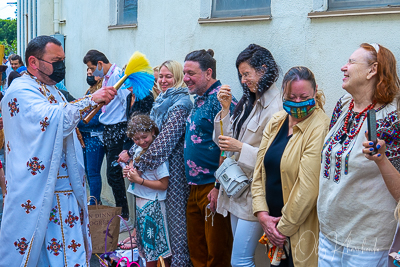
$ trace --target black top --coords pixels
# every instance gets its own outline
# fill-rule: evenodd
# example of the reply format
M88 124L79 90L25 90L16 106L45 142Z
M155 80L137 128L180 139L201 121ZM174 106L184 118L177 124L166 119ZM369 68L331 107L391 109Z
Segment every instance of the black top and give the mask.
M152 108L154 102L154 98L152 94L151 93L143 99L139 100L135 100L135 101L131 108L132 94L131 92L127 97L127 101L126 112L127 122L129 123L131 117L137 115L142 114L149 115ZM132 147L134 143L132 139L126 137L124 141L123 150L128 150Z
M64 96L66 98L67 102L71 102L77 99L73 97L69 92L65 90L59 89L59 90Z
M21 74L18 72L14 70L15 71L10 72L9 76L8 77L8 83L7 85L9 88L13 80L19 77L21 77Z
M266 152L264 159L264 164L266 175L266 200L269 210L269 215L274 217L278 217L282 216L281 211L284 205L283 200L280 166L282 155L288 142L293 135L288 136L289 126L289 117L287 117L277 135L271 145Z

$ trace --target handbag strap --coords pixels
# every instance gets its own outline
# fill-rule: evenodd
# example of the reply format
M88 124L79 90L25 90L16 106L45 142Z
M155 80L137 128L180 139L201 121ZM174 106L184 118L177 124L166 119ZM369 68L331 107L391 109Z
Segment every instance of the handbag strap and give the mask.
M157 263L157 267L165 267L165 263L163 258L162 257L161 255L158 259Z
M98 203L97 198L93 196L89 196L89 200L94 199L95 203L96 209L98 209Z
M234 154L234 152L232 151L225 151L225 154L226 158L232 157Z
M109 227L113 219L118 216L125 224L128 230L130 238L131 243L132 244L133 239L131 233L131 232L128 225L125 220L126 219L124 219L119 215L115 215L108 223L105 236L105 253L107 253L107 238L109 230ZM131 259L133 263L133 248L131 244L131 251L132 251L131 258Z

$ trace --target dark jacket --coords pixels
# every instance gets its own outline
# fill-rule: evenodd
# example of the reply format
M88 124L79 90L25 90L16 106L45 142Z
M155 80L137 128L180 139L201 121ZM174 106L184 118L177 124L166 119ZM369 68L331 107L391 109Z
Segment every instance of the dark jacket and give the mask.
M150 94L146 97L144 99L135 101L131 108L132 94L131 92L127 97L126 115L128 123L132 117L136 115L143 114L149 115L153 105L154 101L153 95L151 94ZM124 141L123 150L129 150L134 144L133 140L127 137L126 137Z

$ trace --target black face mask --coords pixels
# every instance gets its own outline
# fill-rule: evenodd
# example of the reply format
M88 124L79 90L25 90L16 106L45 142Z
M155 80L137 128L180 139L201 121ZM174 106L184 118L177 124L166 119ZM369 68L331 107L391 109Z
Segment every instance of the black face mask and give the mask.
M93 86L98 82L96 81L94 76L87 76L87 82L89 86Z
M57 83L61 82L65 77L65 65L64 61L58 61L51 63L42 59L39 59L39 60L52 64L53 70L52 74L48 75L40 70L41 69L37 69L43 74L44 74Z

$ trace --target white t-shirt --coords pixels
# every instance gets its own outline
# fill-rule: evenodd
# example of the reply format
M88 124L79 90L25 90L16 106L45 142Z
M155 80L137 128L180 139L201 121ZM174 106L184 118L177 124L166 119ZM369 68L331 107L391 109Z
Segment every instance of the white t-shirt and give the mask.
M140 184L131 183L128 188L127 192L131 193L138 197L151 200L155 200L156 198L161 201L166 199L166 194L167 190L155 190ZM169 164L167 159L164 163L154 170L148 170L143 173L141 177L146 180L150 180L154 181L159 180L165 177L169 176ZM139 147L135 151L135 155L132 157L135 158L143 149Z
M120 88L117 92L117 94L112 101L108 104L103 106L102 111L99 117L99 122L105 125L111 125L127 121L126 114L126 98L130 91L126 89ZM122 70L114 64L113 64L105 76L103 82L102 87L109 86L114 86L117 81L123 76Z

